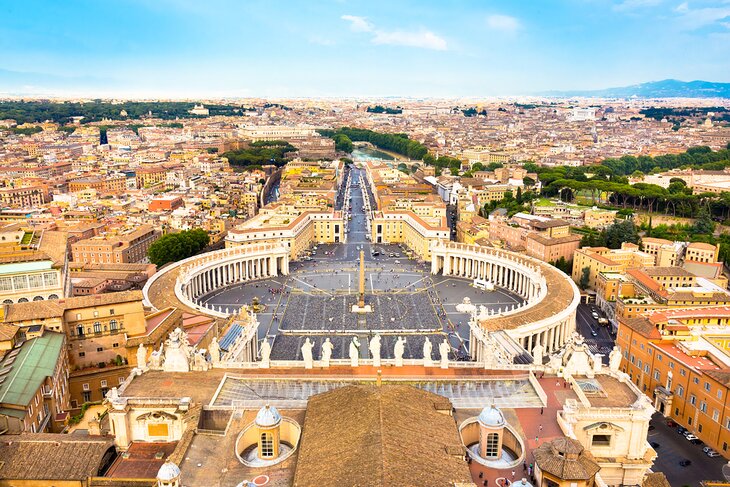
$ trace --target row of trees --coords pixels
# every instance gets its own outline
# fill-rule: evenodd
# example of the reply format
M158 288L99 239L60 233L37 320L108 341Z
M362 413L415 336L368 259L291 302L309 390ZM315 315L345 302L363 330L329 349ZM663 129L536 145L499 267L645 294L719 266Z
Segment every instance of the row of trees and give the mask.
M200 118L200 116L190 114L189 110L193 108L196 103L188 102L127 102L116 104L96 100L88 103L66 102L32 101L0 101L0 119L15 119L19 124L43 122L47 120L61 124L69 123L73 117L84 116L80 123L86 123L100 121L104 119L120 120L144 118L151 112L154 117L169 120L180 118ZM210 116L221 115L234 115L239 114L250 109L237 105L209 105ZM126 112L127 116L121 116L122 111Z
M388 150L402 155L415 160L422 160L428 153L428 149L422 144L409 138L408 135L400 133L396 134L381 133L365 129L346 127L342 127L336 130L331 130L323 129L318 131L321 135L335 139L336 135L344 135L354 142L368 142L381 149Z
M171 262L176 262L196 254L206 247L211 240L207 232L201 229L188 230L177 233L166 234L151 244L148 250L148 256L151 262L159 267Z
M287 161L286 157L287 153L298 150L286 141L258 141L250 144L250 147L242 149L229 151L222 154L223 157L226 157L231 165L243 167L258 166L269 164L273 164L279 167L283 166Z
M383 114L381 113L390 114L402 114L402 108L400 107L393 108L389 107L385 107L381 105L377 105L373 107L368 106L366 111L370 113Z

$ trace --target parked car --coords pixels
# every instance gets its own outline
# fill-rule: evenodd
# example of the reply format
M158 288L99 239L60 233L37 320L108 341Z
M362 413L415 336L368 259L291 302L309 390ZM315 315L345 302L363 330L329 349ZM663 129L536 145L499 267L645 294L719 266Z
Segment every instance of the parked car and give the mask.
M691 434L687 434L689 435L685 435L685 438L689 441L691 441L698 440L698 439L695 435Z
M650 442L650 446L655 450L660 448L660 444L656 442Z
M597 337L598 335L598 334L595 330L591 330L591 334L593 337Z
M680 434L683 434L688 431L687 430L686 428L680 426L677 428L677 432Z
M599 319L599 317L598 313L594 311L595 312L591 312L593 313L591 314L594 319L597 320Z
M686 459L679 461L679 465L683 467L687 467L691 465L692 463L690 460Z
M720 456L719 452L716 451L712 449L709 449L709 450L705 452L708 457L716 457Z
M702 445L704 444L701 440L697 439L694 439L690 440L691 443L697 445Z

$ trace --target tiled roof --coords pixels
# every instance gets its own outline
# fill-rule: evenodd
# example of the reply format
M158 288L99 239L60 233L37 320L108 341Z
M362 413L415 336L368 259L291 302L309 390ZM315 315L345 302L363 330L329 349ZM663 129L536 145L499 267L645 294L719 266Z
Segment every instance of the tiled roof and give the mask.
M5 321L10 323L27 320L36 319L58 317L62 316L66 310L80 308L105 305L135 301L142 301L143 296L141 291L136 290L134 291L128 291L95 295L74 297L62 299L20 303L5 305Z
M595 461L590 453L584 449L579 441L564 437L544 443L533 451L536 463L542 471L546 472L562 480L591 480L601 468Z
M21 347L8 353L0 366L0 403L25 407L30 403L40 387L47 377L53 376L56 365L64 344L64 335L60 333L44 332L43 336L26 341Z

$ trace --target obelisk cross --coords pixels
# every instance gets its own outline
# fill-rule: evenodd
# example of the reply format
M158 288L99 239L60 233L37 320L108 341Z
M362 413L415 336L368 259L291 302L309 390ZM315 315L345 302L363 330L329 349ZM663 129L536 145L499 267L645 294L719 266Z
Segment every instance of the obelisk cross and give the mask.
M364 308L365 304L364 300L365 280L364 257L364 250L360 249L360 258L359 281L359 295L358 308Z

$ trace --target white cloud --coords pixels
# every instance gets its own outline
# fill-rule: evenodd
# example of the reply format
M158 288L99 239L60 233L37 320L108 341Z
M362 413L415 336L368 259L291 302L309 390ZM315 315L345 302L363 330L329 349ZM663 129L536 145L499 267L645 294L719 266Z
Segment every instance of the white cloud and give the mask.
M654 7L662 3L663 0L624 0L614 5L613 9L617 11L625 11L649 7Z
M687 2L684 2L675 8L675 12L680 15L679 19L683 28L690 30L694 30L717 23L722 26L727 26L730 16L730 2L725 1L722 6L712 7L691 8Z
M371 32L374 27L365 17L349 15L342 15L340 19L350 22L350 29L355 32Z
M509 33L515 32L521 28L521 24L517 18L511 16L498 14L495 14L488 16L486 22L488 27L493 30Z
M430 31L424 30L416 32L396 31L389 32L383 31L376 31L372 41L373 44L384 45L384 44L393 45L398 45L443 51L447 50L447 44L446 40Z
M350 29L355 32L363 32L372 33L371 43L378 45L396 45L443 51L448 50L447 41L438 35L428 30L424 29L416 31L404 31L400 30L390 31L376 29L375 26L364 17L349 15L342 15L341 19L350 23Z

